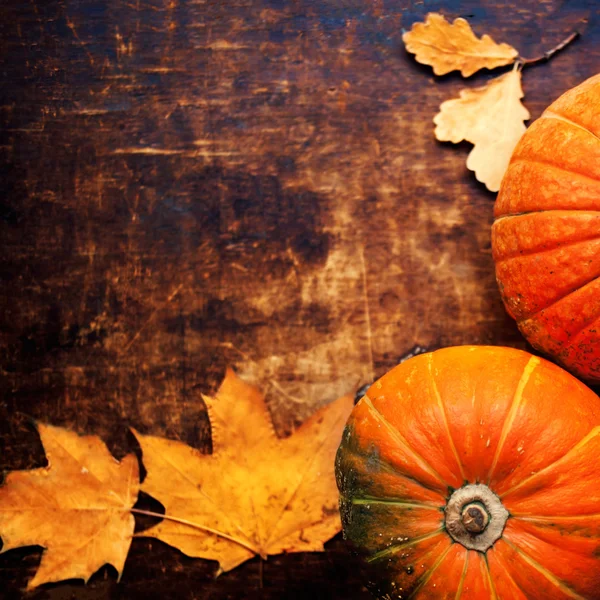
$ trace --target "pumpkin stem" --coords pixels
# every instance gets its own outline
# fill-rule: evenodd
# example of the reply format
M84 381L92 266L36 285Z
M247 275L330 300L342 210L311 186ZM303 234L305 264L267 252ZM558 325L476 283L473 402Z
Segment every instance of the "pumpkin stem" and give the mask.
M500 538L509 515L496 494L487 486L483 484L467 484L454 492L449 499L445 509L445 526L447 531L453 539L469 549L485 552Z
M472 503L465 506L462 511L461 520L466 530L471 533L478 534L484 531L489 522L489 515L483 506L478 503Z

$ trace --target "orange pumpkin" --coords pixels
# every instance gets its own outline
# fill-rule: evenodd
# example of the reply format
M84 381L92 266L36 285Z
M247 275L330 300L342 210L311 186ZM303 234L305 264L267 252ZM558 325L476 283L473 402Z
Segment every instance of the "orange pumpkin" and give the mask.
M364 558L370 588L378 598L428 600L440 599L507 600L600 599L600 481L597 464L600 453L600 399L580 381L550 362L515 349L467 346L444 349L414 357L390 371L370 387L350 415L335 462L344 536Z
M505 306L523 334L534 347L553 357L575 374L591 382L600 382L600 74L566 93L551 105L527 131L515 149L502 183L495 207L495 221L492 231L492 245L497 278Z

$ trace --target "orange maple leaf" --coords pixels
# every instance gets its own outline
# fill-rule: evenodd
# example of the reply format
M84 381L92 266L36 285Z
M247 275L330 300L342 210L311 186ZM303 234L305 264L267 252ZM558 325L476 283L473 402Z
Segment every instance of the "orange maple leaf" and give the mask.
M221 571L227 571L256 555L265 556L279 553L323 550L323 543L341 530L338 508L338 495L334 472L334 459L346 420L353 406L352 396L345 396L321 409L288 438L280 439L276 436L264 399L260 392L229 370L215 398L205 397L212 428L213 454L205 455L180 442L135 433L142 447L144 463L148 473L141 490L157 498L166 508L164 521L137 535L155 537L179 549L187 555L219 561Z
M45 548L39 567L33 579L28 582L28 589L44 583L79 577L86 580L104 564L109 563L115 567L120 577L131 542L134 528L134 518L130 511L137 499L139 484L138 461L134 455L128 455L120 463L114 459L102 441L96 436L81 436L62 428L39 424L37 426L48 460L48 467L9 473L0 489L0 535L3 543L2 552L25 545L39 545Z

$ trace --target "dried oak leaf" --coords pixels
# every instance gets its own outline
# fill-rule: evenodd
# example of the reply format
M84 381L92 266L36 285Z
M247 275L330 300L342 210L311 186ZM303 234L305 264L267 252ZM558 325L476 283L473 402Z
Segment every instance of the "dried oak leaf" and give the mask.
M436 126L435 135L438 140L456 143L465 140L475 145L467 159L467 167L475 173L477 180L485 184L490 191L497 192L514 148L526 129L524 121L530 119L530 114L520 101L524 94L521 85L521 71L513 70L492 80L485 86L461 91L459 98L446 101L441 104L440 111L433 119Z
M134 518L130 511L137 499L139 484L138 461L134 455L128 455L120 462L114 459L102 441L93 435L83 437L62 428L39 424L37 428L47 456L48 467L9 473L0 489L0 535L3 543L2 552L22 546L39 545L45 549L35 576L28 584L28 590L43 583L75 578L87 579L107 562L115 567L120 577L131 542L134 528Z
M229 371L214 398L204 397L211 422L213 454L205 455L180 442L135 433L141 445L147 475L141 489L159 500L166 508L164 521L137 535L155 537L179 549L189 556L219 561L221 571L228 571L257 554L263 557L279 553L323 550L323 543L341 530L338 508L338 495L334 474L334 459L345 423L353 405L352 396L345 396L318 411L288 438L280 439L276 436L264 399L260 392Z
M415 59L420 63L432 66L435 75L443 75L455 70L460 70L463 77L468 77L477 71L483 68L491 69L513 63L518 55L518 51L506 43L498 44L489 36L485 34L479 40L474 34L468 22L462 18L457 18L451 25L441 14L428 13L425 23L415 23L410 31L403 34L403 40L408 52L415 54Z

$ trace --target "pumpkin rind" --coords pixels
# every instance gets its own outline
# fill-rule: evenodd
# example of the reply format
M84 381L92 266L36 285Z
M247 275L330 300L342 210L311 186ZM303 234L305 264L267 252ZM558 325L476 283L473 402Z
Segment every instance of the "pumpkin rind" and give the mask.
M499 599L542 598L552 600L561 598L600 599L600 480L596 465L600 450L600 399L582 383L552 363L519 350L478 346L464 346L423 354L398 365L369 388L349 418L335 462L344 536L364 559L368 586L378 598L426 599L449 598ZM510 514L501 535L486 551L468 550L446 531L445 509L456 489L488 487Z
M496 276L506 309L516 321L522 333L534 347L554 358L572 372L591 382L600 382L600 74L562 95L532 124L516 147L501 185L495 208L496 219L492 229L492 247L496 268Z

